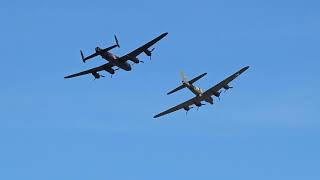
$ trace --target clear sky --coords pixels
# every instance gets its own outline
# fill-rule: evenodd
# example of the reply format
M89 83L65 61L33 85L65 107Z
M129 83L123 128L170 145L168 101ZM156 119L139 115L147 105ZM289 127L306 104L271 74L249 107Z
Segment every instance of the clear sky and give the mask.
M320 104L319 55L320 39L320 2L316 0L247 0L149 1L145 0L127 1L39 1L4 0L0 2L0 20L1 24L0 43L1 60L0 83L0 179L11 180L105 180L109 179L124 180L202 179L237 180L300 180L320 180L320 121L319 110ZM156 45L152 62L144 55L139 56L146 63L133 66L132 72L118 71L115 76L94 81L91 75L73 79L62 79L65 75L103 64L104 60L97 58L83 65L79 52L80 48L87 55L93 52L96 46L105 47L114 44L113 35L117 35L122 48L111 51L121 56L164 32L169 32L168 36ZM248 64L251 68L232 83L235 88L222 95L221 99L212 106L204 106L197 111L192 109L186 117L184 110L156 119L152 118L155 114L192 97L192 93L186 90L167 96L166 92L180 84L179 70L184 70L187 76L191 78L204 72L209 74L195 84L204 89L208 88Z

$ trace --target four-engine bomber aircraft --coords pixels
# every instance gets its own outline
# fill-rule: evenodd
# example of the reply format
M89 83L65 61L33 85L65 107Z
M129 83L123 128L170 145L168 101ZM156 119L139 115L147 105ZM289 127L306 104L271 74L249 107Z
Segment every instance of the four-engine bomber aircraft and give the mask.
M97 79L98 79L105 76L99 74L98 72L103 70L109 72L110 74L114 74L116 70L121 69L128 71L131 71L131 66L127 61L129 60L137 64L141 61L136 57L142 53L144 53L151 58L153 49L149 50L148 48L149 48L156 43L166 36L169 33L164 33L159 36L144 45L125 55L121 57L119 57L109 52L112 49L116 47L120 47L117 39L115 35L115 37L116 45L114 45L104 49L102 49L98 47L95 48L95 53L85 58L82 51L80 51L83 62L85 62L90 59L97 56L101 56L104 59L108 61L109 62L101 66L97 67L84 71L64 77L65 78L71 78L83 75L90 74L91 74ZM113 65L119 67L116 69L112 69Z
M181 73L182 79L182 85L173 90L166 94L168 94L168 95L180 90L184 88L187 88L195 94L196 96L193 98L176 106L158 114L154 116L154 118L158 118L159 117L176 111L183 108L184 110L189 111L189 110L194 107L189 107L195 104L198 108L201 106L206 104L202 104L202 100L208 103L213 104L213 98L210 96L215 96L219 98L220 96L221 91L219 90L223 89L227 90L234 87L229 86L228 84L233 80L238 77L238 76L249 68L249 66L246 66L227 78L211 88L204 92L204 91L197 87L192 84L195 82L207 74L207 73L202 74L195 78L189 81L186 78L183 73Z

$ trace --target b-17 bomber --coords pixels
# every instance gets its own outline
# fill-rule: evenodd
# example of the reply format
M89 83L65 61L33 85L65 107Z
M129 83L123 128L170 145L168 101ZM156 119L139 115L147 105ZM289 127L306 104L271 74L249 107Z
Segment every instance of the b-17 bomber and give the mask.
M187 112L194 107L190 106L195 105L199 108L204 105L206 105L201 102L206 102L212 105L214 101L212 97L213 96L220 98L221 91L219 90L223 89L227 90L233 88L233 87L227 85L250 67L246 66L222 81L209 89L206 91L204 91L198 87L197 87L192 84L197 81L208 73L204 73L196 77L189 81L188 81L183 72L181 72L182 81L182 85L167 93L168 95L178 91L184 88L188 88L191 92L195 94L196 96L191 99L171 108L158 114L154 116L154 118L158 118L159 117L176 111L182 109L186 110Z
M96 47L94 53L87 57L84 57L84 55L82 51L80 51L81 56L83 61L84 62L97 56L100 56L107 61L109 62L107 63L97 67L64 77L65 78L71 78L88 74L92 74L93 75L95 79L99 79L101 77L105 77L97 72L102 71L106 71L112 75L115 74L116 69L117 70L122 69L126 71L131 71L132 68L128 61L132 61L133 63L137 64L144 61L140 61L137 57L138 56L142 53L144 53L151 58L153 49L149 50L150 47L159 41L167 35L168 33L166 32L155 38L149 42L145 44L131 52L123 56L119 57L110 52L109 51L116 47L120 47L118 40L116 36L115 37L116 44L112 46L103 49L99 47ZM113 68L114 66L118 68L114 69Z

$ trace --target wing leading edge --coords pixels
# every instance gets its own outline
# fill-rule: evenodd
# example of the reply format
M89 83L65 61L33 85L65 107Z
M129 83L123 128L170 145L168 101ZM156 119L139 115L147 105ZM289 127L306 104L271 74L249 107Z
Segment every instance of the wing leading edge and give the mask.
M210 88L206 91L203 94L204 97L208 97L213 95L219 92L221 90L219 89L225 88L229 85L228 84L244 72L250 67L248 66L246 66L230 76L214 86Z
M112 66L113 68L113 65L109 63L106 63L106 64L87 70L74 74L64 77L66 79L75 77L84 75L92 73L96 73L96 72L104 70L108 71L108 72L112 70L113 72Z
M165 37L168 33L166 33L168 32L164 33L155 38L149 42L143 45L131 52L121 57L120 59L123 61L131 60L135 58L139 55L144 52L147 52L149 47L150 47Z
M178 105L169 109L158 114L153 117L156 118L157 118L164 115L174 112L183 108L190 108L188 107L192 105L196 102L200 100L200 98L201 97L197 96L193 98Z

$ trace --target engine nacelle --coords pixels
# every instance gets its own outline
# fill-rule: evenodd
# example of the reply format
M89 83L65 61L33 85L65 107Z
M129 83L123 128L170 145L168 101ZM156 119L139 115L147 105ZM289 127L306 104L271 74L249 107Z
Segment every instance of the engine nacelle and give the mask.
M99 79L101 76L99 73L95 72L93 72L92 75L97 79Z
M183 107L184 110L189 111L191 108L188 106Z
M200 106L205 105L200 102L196 102L195 105L198 107L202 107Z
M139 63L141 61L136 57L130 57L130 60L134 62L135 63Z
M214 92L213 95L217 97L220 97L221 92Z
M226 84L223 88L226 90L231 89L229 88L234 88L232 87L227 84L227 86Z
M144 53L148 56L151 56L152 55L151 50L150 52L147 48L145 51L144 49Z
M111 68L105 68L105 72L106 71L111 74L115 74L115 70Z

